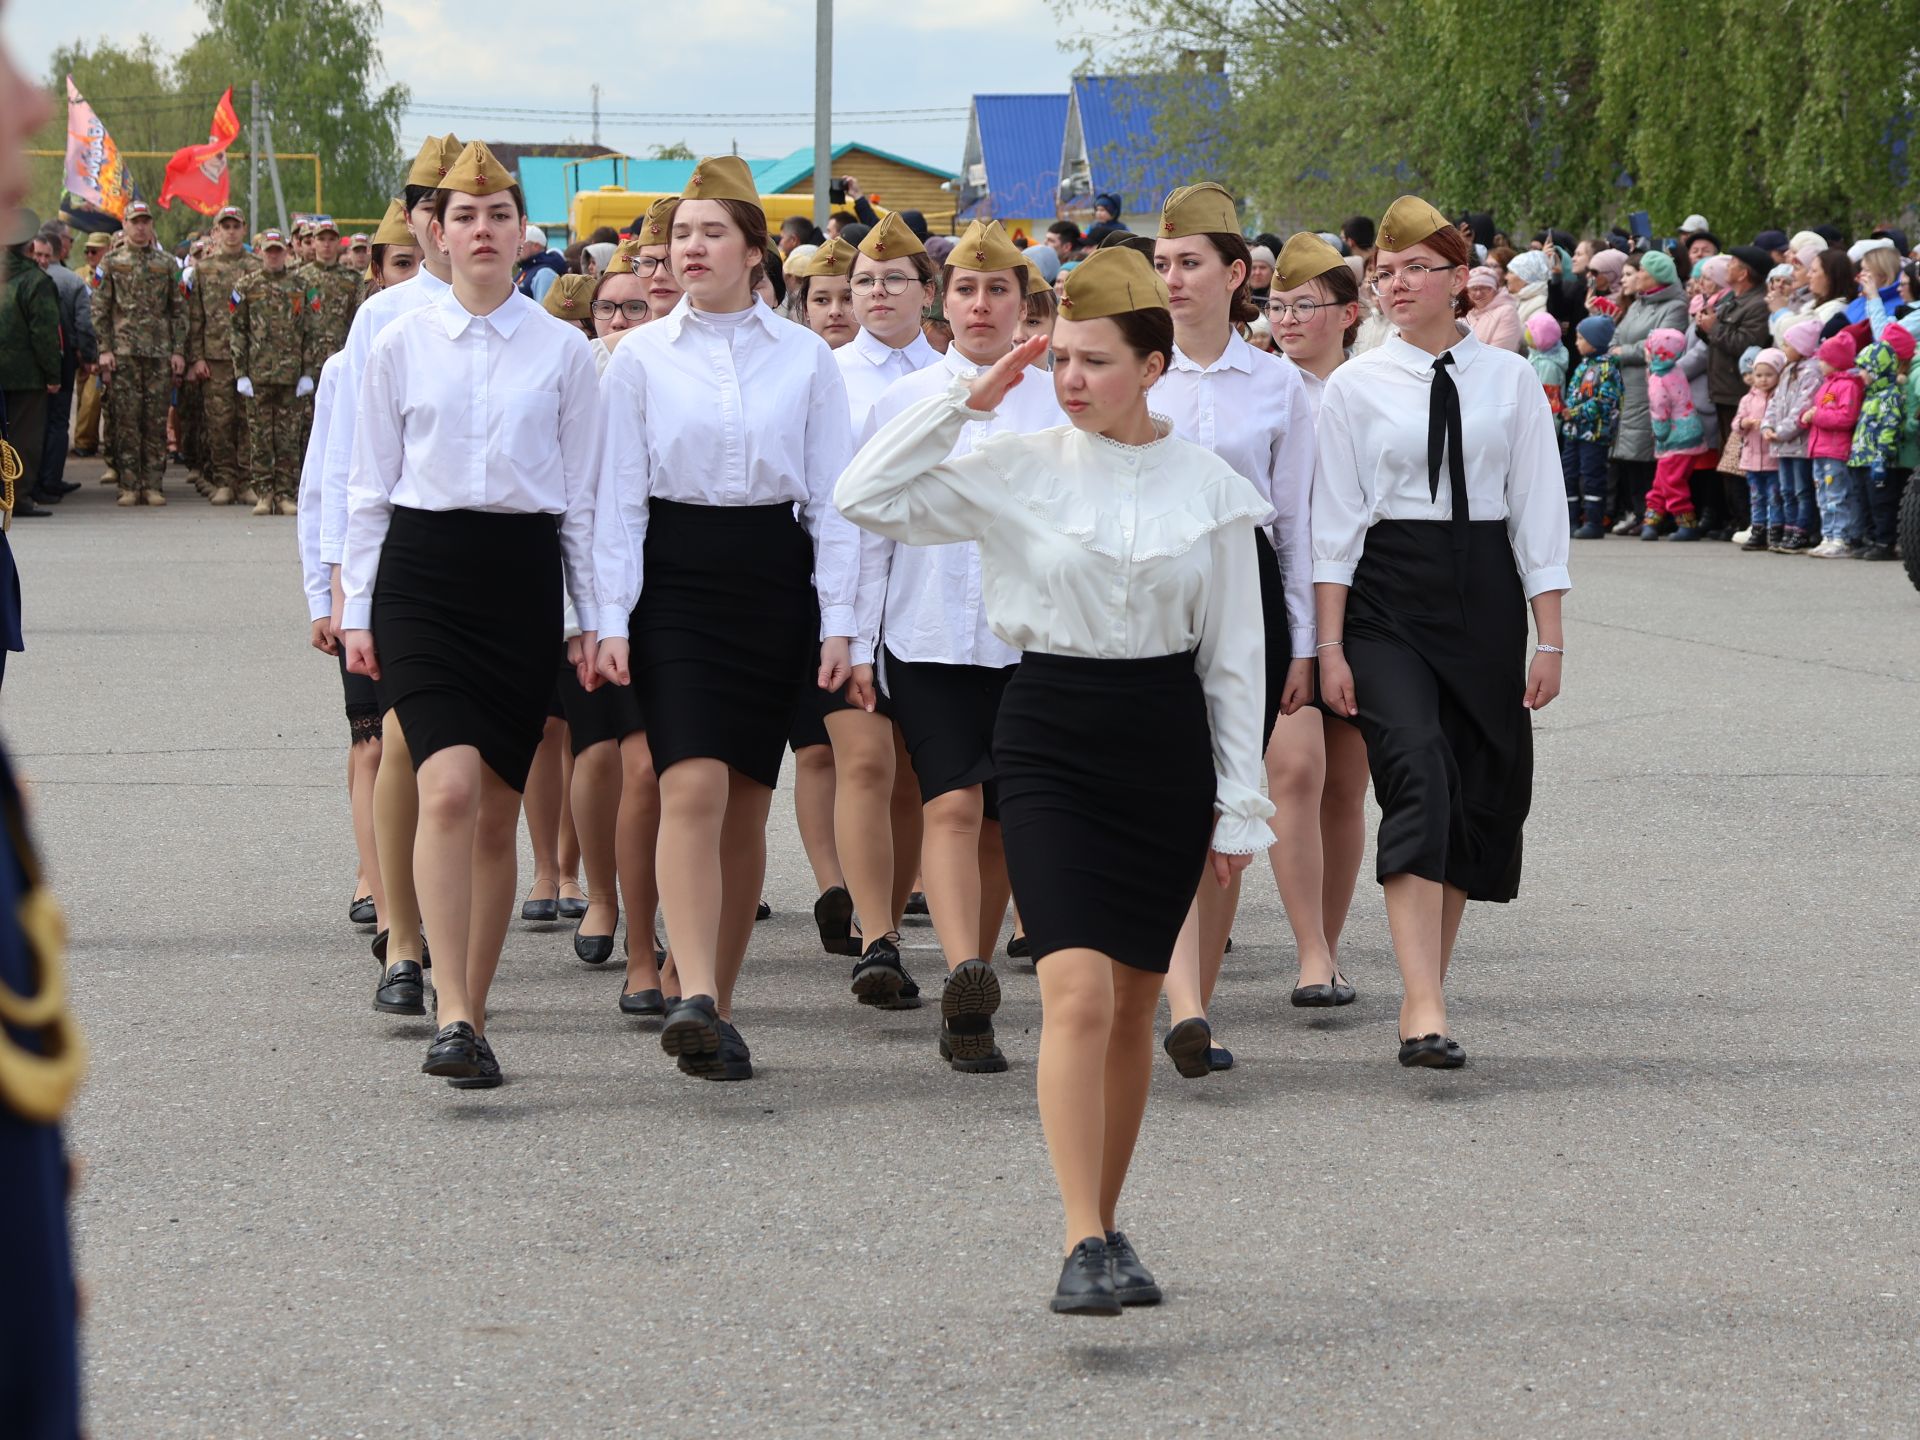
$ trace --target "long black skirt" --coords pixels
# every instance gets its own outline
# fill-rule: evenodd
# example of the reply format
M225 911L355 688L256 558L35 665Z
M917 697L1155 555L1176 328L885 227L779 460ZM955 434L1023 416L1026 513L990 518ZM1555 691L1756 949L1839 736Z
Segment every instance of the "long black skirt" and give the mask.
M469 744L514 791L523 791L553 692L553 639L562 625L561 560L555 515L431 510L396 507L381 552L372 605L372 631L382 674L380 699L399 719L415 767L442 749Z
M1457 583L1448 521L1380 521L1369 529L1348 600L1344 638L1376 795L1383 814L1378 836L1378 878L1406 873L1461 888L1473 900L1507 902L1517 894L1522 862L1522 831L1530 806L1533 761L1529 712L1524 707L1528 613L1504 521L1471 522L1464 596Z
M1006 859L1016 901L1035 959L1068 948L1090 948L1132 968L1163 974L1203 873L1213 828L1216 787L1205 698L1190 653L1120 661L1026 653L1001 702L994 749Z
M906 662L889 652L884 656L884 673L893 715L914 768L924 805L944 794L978 785L983 787L983 815L988 821L1001 819L994 756L997 718L1005 691L1018 666L997 667L931 662Z
M568 723L570 751L576 757L596 744L611 740L617 742L646 728L635 687L603 682L590 693L581 685L575 668L566 658L566 650L563 642L556 675L556 693L562 716Z
M657 773L686 758L715 758L760 784L775 786L807 668L818 647L812 545L789 503L763 506L706 506L654 499L649 505L642 592L630 621L632 668Z
M1283 576L1275 551L1265 531L1256 528L1255 537L1265 644L1265 676L1262 739L1262 752L1271 738L1280 712L1288 669L1291 662L1291 630L1286 608Z

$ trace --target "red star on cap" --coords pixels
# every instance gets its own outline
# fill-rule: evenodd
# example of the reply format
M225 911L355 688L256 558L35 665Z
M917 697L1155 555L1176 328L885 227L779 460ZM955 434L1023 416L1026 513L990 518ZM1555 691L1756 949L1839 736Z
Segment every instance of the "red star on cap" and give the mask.
M698 189L702 183L702 173L698 168L692 174L690 183L692 188Z
M448 167L442 166L437 167L437 174L439 178L445 178L448 173Z
M1174 228L1174 223L1170 218L1165 220L1163 226L1164 232L1170 235Z
M975 253L977 262L984 263L987 258L987 253L984 248L978 248Z
M883 255L887 247L885 241L877 241L874 247L876 255Z

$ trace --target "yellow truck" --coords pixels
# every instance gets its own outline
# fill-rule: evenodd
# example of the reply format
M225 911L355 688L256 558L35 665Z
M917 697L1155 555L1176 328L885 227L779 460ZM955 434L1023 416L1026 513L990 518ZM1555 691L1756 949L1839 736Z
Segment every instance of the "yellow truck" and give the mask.
M573 195L569 224L572 235L586 236L605 224L623 233L657 200L668 192L645 192L628 190L618 186L604 186L596 189L583 189ZM770 228L775 229L787 218L797 216L812 219L813 205L810 194L762 194L759 198L765 210Z

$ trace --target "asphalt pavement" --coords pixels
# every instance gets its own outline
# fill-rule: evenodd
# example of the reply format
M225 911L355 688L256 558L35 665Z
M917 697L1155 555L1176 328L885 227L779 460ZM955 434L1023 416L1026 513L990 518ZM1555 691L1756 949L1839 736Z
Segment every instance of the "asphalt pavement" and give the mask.
M741 1086L687 1080L615 1005L621 973L579 964L564 927L512 927L490 1028L511 1083L464 1093L417 1074L429 1024L376 1015L366 937L346 921L354 864L344 788L346 735L334 662L307 648L291 521L208 509L175 477L166 511L121 510L80 461L57 517L14 524L29 650L10 659L0 713L72 931L73 997L93 1055L70 1135L87 1168L73 1219L91 1304L84 1335L90 1428L96 1437L1035 1435L1913 1436L1920 1407L1916 869L1920 864L1920 599L1899 568L1614 539L1574 547L1565 696L1537 719L1537 777L1521 899L1469 910L1449 996L1465 1072L1404 1072L1394 1063L1397 978L1369 860L1342 957L1361 999L1343 1012L1292 1011L1293 947L1269 877L1252 875L1214 1017L1240 1068L1195 1082L1160 1064L1122 1221L1169 1297L1111 1322L1050 1315L1059 1218L1032 1091L1040 1009L1032 973L1003 965L1005 1076L958 1076L936 1059L937 1009L881 1015L859 1007L811 931L812 888L784 789L774 808L767 899L738 1004L759 1077ZM924 927L907 959L925 986L940 968Z

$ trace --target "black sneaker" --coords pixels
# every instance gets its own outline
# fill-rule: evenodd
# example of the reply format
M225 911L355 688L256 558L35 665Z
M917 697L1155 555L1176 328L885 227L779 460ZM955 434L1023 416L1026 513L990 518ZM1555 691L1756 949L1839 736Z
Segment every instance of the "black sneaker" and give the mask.
M730 1021L722 1020L718 1022L720 1037L719 1050L712 1057L706 1057L697 1070L688 1068L688 1057L682 1057L681 1068L687 1073L712 1081L744 1081L752 1078L753 1072L749 1048L737 1029Z
M1212 1047L1212 1034L1209 1023L1203 1018L1194 1017L1180 1022L1170 1029L1163 1042L1163 1047L1174 1063L1178 1073L1185 1078L1202 1078L1212 1073L1210 1058Z
M863 1005L886 1006L899 997L908 979L901 960L896 935L884 935L869 942L863 955L852 971L851 991Z
M1118 1316L1122 1310L1111 1271L1108 1248L1103 1238L1088 1237L1075 1246L1064 1262L1051 1307L1053 1313L1096 1316Z
M478 1036L475 1041L478 1054L478 1069L471 1075L449 1077L448 1083L451 1088L464 1089L496 1088L504 1083L504 1078L499 1064L486 1037Z
M1136 1253L1123 1232L1109 1231L1106 1236L1109 1264L1116 1297L1122 1306L1139 1306L1160 1304L1163 1299L1163 1293Z
M469 1023L462 1021L445 1026L435 1035L422 1066L422 1073L451 1078L465 1078L480 1074L482 1066L478 1035Z
M373 1009L384 1013L413 1016L425 1015L423 973L418 963L402 959L383 972L374 996Z
M949 973L941 996L942 1030L939 1053L958 1071L965 1073L1001 1073L1009 1067L997 1044L991 1018L1001 1004L1001 987L993 967L980 959L969 959Z
M661 1046L666 1054L684 1062L690 1061L699 1066L712 1065L719 1052L721 1036L715 1001L709 996L697 994L683 998L669 1009L661 1033ZM686 1073L698 1073L682 1063L680 1068Z
M1892 547L1888 545L1875 542L1865 545L1854 558L1866 561L1892 561L1895 557Z

